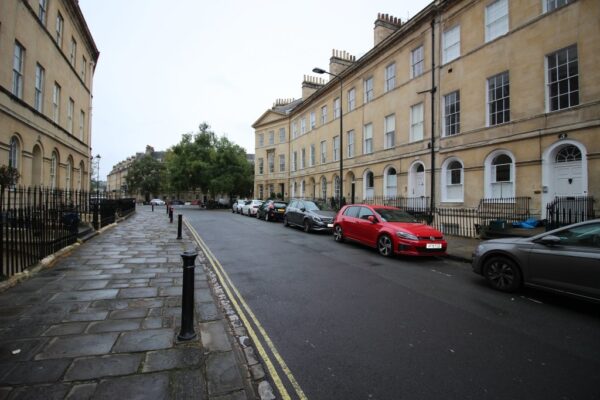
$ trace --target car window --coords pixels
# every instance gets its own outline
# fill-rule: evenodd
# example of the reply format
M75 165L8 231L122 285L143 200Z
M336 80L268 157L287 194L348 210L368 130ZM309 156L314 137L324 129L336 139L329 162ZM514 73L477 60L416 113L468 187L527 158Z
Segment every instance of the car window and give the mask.
M305 201L304 204L304 208L308 211L318 211L320 208L314 202L310 201Z
M412 223L417 222L415 218L411 215L401 210L397 209L387 209L381 208L383 209L374 209L381 217L383 221L390 222L408 222Z
M360 210L360 207L354 206L350 206L352 207L348 207L344 212L344 215L349 217L358 218L358 214Z
M280 202L277 202L273 203L274 207L277 208L284 208L288 205L286 203Z
M374 215L372 211L369 208L365 207L360 207L359 213L358 217L361 219L368 219L369 216L373 216Z
M567 229L557 232L555 235L559 237L562 245L569 245L600 248L600 224L590 224L588 225L580 226Z

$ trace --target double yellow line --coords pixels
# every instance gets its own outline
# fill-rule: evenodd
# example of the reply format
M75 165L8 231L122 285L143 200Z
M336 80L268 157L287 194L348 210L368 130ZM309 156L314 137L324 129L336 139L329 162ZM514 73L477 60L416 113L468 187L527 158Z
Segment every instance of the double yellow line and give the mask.
M290 384L299 400L307 400L306 396L268 335L254 314L230 279L227 273L214 255L199 235L186 219L183 221L210 263L236 312L242 321L259 354L267 368L272 379L280 395L283 400L291 400L292 398L284 384L278 371L274 363L265 349L263 341L273 355L281 370L287 380ZM255 332L254 325L258 331L260 336Z

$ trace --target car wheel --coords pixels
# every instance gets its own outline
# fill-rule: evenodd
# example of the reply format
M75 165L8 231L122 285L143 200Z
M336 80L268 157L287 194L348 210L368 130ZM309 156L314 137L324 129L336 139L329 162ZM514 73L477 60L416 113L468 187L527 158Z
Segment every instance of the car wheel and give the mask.
M391 238L386 234L380 236L377 242L377 248L379 252L379 254L385 257L390 257L393 253L393 243Z
M257 212L255 215L257 219L260 219L260 214Z
M510 258L499 256L495 256L486 261L483 267L483 275L491 286L495 289L506 292L512 292L517 290L521 286L522 280L521 272L518 266Z
M285 227L289 227L289 223L287 217L285 216L283 220L283 223Z
M344 240L343 231L341 226L340 225L336 225L334 228L333 235L335 241L338 242L343 242Z
M268 211L266 214L265 212L265 216L264 218L266 222L269 222L269 216Z
M309 233L310 233L311 229L311 225L309 220L307 218L305 221L304 219L303 228L304 232Z

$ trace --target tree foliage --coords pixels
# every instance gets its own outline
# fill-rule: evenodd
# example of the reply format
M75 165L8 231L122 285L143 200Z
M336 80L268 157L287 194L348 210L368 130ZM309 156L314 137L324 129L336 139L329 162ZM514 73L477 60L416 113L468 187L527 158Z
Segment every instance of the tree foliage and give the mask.
M151 194L157 194L161 190L165 167L162 163L149 155L146 155L134 161L129 169L126 177L126 181L128 185L129 191L142 193L146 200L149 200Z
M253 175L252 166L247 162L245 150L241 147L232 143L226 138L218 138L207 123L202 123L197 133L193 134L183 134L180 142L171 148L166 155L166 165L169 189L177 192L198 189L212 197L222 193L231 196L240 195L244 196L251 193L253 185Z

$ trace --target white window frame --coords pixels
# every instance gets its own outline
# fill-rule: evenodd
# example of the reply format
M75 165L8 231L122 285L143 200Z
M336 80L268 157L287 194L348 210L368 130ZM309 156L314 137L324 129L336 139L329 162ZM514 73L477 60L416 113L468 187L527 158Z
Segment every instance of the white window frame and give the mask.
M486 125L489 127L503 124L511 121L510 112L510 76L509 71L505 71L487 79L486 102ZM508 93L507 97L503 92L502 97L498 98L495 95L498 89L497 83L500 78L502 83L501 88L504 93L504 87L507 87ZM491 109L493 104L496 104L495 121L493 121ZM504 108L505 100L506 98L508 102L508 108ZM498 104L502 104L502 110L498 111ZM498 122L500 113L502 116L502 121ZM508 111L508 118L503 114ZM494 96L490 96L490 93L494 93ZM492 84L494 85L492 90Z
M281 127L283 128L279 128L279 143L284 143L286 139L285 135L285 128Z
M367 199L366 200L375 198L374 197L374 173L370 170L366 170L363 175L363 199ZM369 176L371 176L373 182L369 182Z
M395 62L392 63L386 66L385 71L384 92L387 92L394 89L396 85L395 86L396 70L396 66Z
M424 49L423 45L418 46L418 47L411 51L411 69L410 67L411 74L411 78L416 78L424 73Z
M61 91L61 87L56 81L53 90L53 121L58 124L60 121L60 111Z
M341 101L340 97L338 97L334 99L334 116L333 114L334 119L336 119L340 118L341 112Z
M465 181L464 176L464 163L458 157L450 157L442 162L441 183L442 195L441 202L450 202L459 203L464 202L464 185ZM449 170L449 166L455 162L460 164L460 183L452 183L452 171L456 171L456 169Z
M67 161L66 171L65 176L65 187L68 191L72 189L72 181L73 163L71 158L70 157Z
M443 55L442 56L442 63L445 64L459 57L460 57L460 24L453 27L444 31L442 38Z
M485 187L485 198L494 198L494 191L493 186L499 184L506 186L507 192L505 196L502 192L501 198L515 198L516 177L515 158L510 151L502 149L498 149L489 154L484 163L485 177L484 181ZM494 166L493 162L497 157L502 155L506 155L511 159L510 170L509 168L510 178L508 181L496 181L496 173L498 165Z
M373 152L373 125L372 123L368 123L363 126L363 154L372 154Z
M355 130L351 130L347 132L347 158L353 158L355 154Z
M292 156L292 172L298 171L297 170L297 151L293 151Z
M74 68L76 67L77 46L77 42L74 37L72 37L70 51L70 61Z
M264 160L261 156L261 158L258 158L258 163L257 161L258 167L258 173L259 175L263 175L264 173Z
M263 147L264 145L264 133L259 133L258 136L258 145L259 147Z
M325 177L322 177L320 181L321 187L321 195L323 200L326 200L327 198L327 181Z
M364 104L368 103L374 99L374 87L373 89L374 80L372 76L371 77L365 78L363 82L364 92Z
M305 169L306 167L306 148L302 148L301 150L300 165L300 169Z
M34 107L38 112L43 113L44 93L45 69L38 63L36 63L35 80L35 88L34 103Z
M16 40L14 45L13 60L13 83L12 94L18 98L23 99L24 76L25 48Z
M306 118L304 115L300 120L300 135L304 135L306 132Z
M8 166L9 166L19 171L20 163L20 141L16 136L12 136L10 142L9 147L8 162Z
M44 26L46 25L47 15L47 11L48 1L46 0L39 0L38 17L41 22Z
M321 155L320 160L321 158L321 164L325 164L327 161L326 152L327 154L327 144L325 140L324 140L320 142L320 147Z
M356 92L355 88L351 88L347 93L348 107L348 112L349 112L353 111L356 107Z
M384 197L388 198L397 197L398 177L398 173L396 168L392 166L388 166L384 171ZM395 174L389 174L393 170Z
M279 172L285 172L285 154L280 154L279 157Z
M542 0L543 7L543 11L544 13L553 11L554 10L560 8L569 4L573 1L571 0Z
M274 151L269 151L267 154L268 173L274 173L275 171L275 155Z
M69 98L68 106L67 111L67 130L72 136L73 132L73 128L74 124L73 125L74 112L75 106L73 98Z
M323 125L327 123L328 113L328 109L327 105L325 105L321 107L321 124Z
M572 45L565 48L560 49L550 54L545 57L545 61L546 99L546 108L547 112L554 112L564 110L579 105L580 101L579 74L579 62L577 45ZM560 53L565 53L562 58L566 59L566 63L558 65L558 61ZM569 104L565 107L561 107L561 100L566 96ZM561 83L567 82L567 92L561 92ZM554 59L553 63L554 67L550 68L550 59ZM578 90L571 90L571 86L576 86ZM556 107L553 106L553 99L556 99ZM576 58L570 58L574 54Z
M312 168L315 164L316 160L316 149L314 144L312 144L310 145L309 158L310 165Z
M452 136L460 133L460 91L456 90L447 94L443 96L443 108L442 133L443 137ZM450 104L449 100L456 100L451 103ZM450 129L454 127L454 129Z
M424 103L422 102L411 106L410 119L410 142L415 142L420 141L424 139Z
M275 143L275 137L274 130L272 130L267 133L269 134L268 141L269 145L274 145Z
M56 20L55 33L55 39L58 46L62 48L63 35L64 27L64 19L60 13L59 11L57 14Z
M309 119L310 117L310 129L315 129L316 127L316 115L315 111L311 111L310 114Z
M485 7L485 41L488 42L493 40L507 33L509 29L509 9L508 0L497 0Z
M298 137L298 127L297 120L296 120L292 122L292 139L294 139Z
M339 161L339 151L340 139L339 135L337 135L333 137L333 160L335 161Z
M82 141L84 141L85 128L85 112L82 110L80 110L79 129L79 139Z
M395 114L392 114L384 117L384 149L389 149L395 147L395 128L396 124L395 119Z
M58 178L58 155L55 150L54 152L53 150L51 157L50 170L50 183L51 189L55 189L57 188Z

